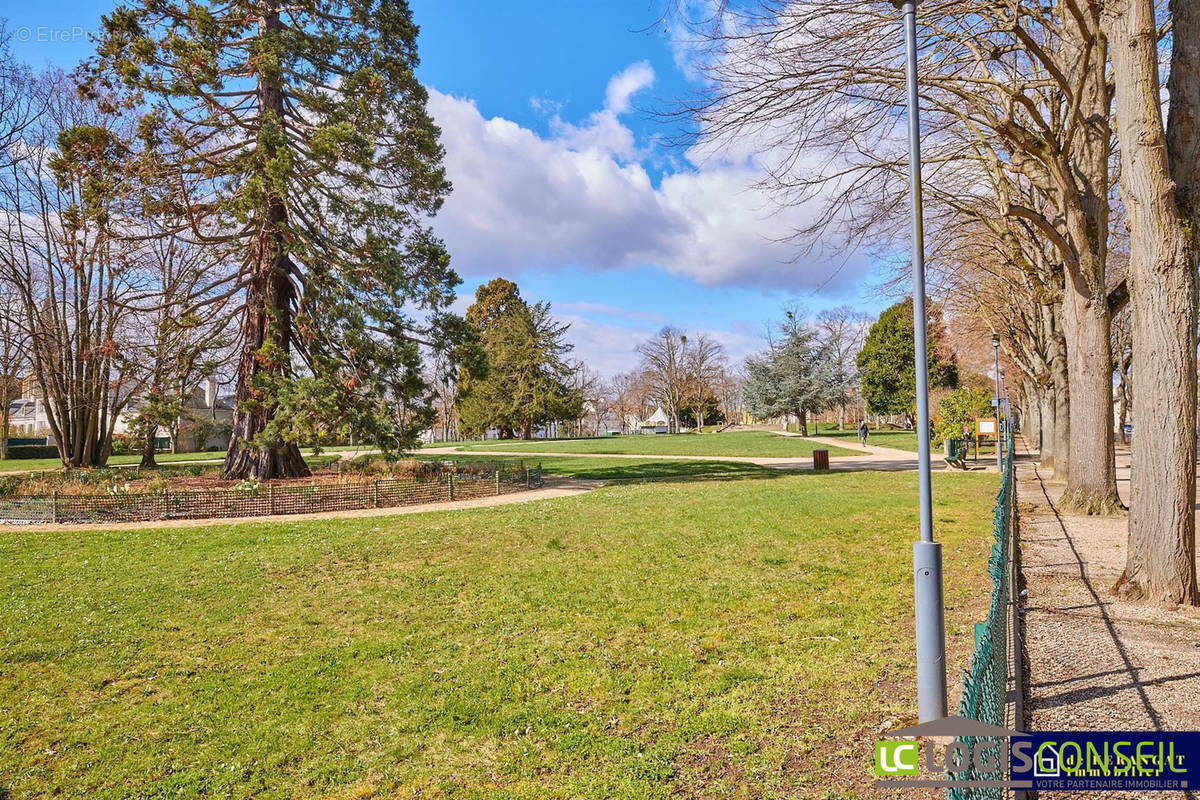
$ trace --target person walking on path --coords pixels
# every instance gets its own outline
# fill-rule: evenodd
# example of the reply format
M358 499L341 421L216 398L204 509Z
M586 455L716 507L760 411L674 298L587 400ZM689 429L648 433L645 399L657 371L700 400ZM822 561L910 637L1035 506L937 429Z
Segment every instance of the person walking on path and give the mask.
M867 424L866 424L865 420L860 423L858 430L858 438L860 445L865 445L869 433Z

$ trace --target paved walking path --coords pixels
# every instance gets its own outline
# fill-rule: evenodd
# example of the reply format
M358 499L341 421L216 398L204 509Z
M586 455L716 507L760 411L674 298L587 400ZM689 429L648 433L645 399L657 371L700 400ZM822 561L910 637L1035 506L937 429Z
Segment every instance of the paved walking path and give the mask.
M1030 722L1033 730L1200 730L1200 610L1126 602L1110 592L1125 566L1127 520L1124 516L1100 518L1064 515L1058 508L1063 486L1051 482L1051 476L1031 459L1018 465L1018 492L1022 569L1027 588L1026 637L1030 666ZM1128 451L1118 453L1119 486L1127 493ZM1128 798L1130 793L1091 793L1073 796ZM1184 797L1184 793L1156 793L1154 797Z

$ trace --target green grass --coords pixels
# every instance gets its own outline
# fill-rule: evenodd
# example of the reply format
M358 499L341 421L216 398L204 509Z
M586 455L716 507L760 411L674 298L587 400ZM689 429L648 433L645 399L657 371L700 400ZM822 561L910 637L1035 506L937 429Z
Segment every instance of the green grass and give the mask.
M62 462L57 458L32 458L28 459L8 459L0 460L0 471L29 471L49 469L58 469L62 467ZM169 463L179 461L191 461L218 462L224 460L224 453L180 453L176 454L166 453L156 454L156 461L160 463ZM141 457L139 453L129 455L114 455L109 458L109 465L134 465L140 463Z
M827 448L833 456L860 455L861 451L818 444L799 437L786 437L767 432L750 431L713 434L636 435L589 439L488 442L467 443L466 449L473 451L512 451L595 454L766 457L810 457L814 448Z
M910 553L917 529L915 473L794 474L769 480L628 485L557 500L465 511L350 520L108 531L6 531L0 543L0 779L11 798L56 794L100 798L300 797L607 798L858 796L871 791L874 730L890 718L911 722L914 705ZM945 551L951 677L965 665L973 622L983 617L994 475L935 474L936 523Z
M457 453L449 455L417 455L422 460L469 462L523 462L529 466L541 465L544 474L574 478L613 481L710 478L777 477L784 473L776 469L743 462L731 462L700 460L641 459L635 456L624 458L598 458L583 456L561 456L531 457Z
M913 452L918 450L916 431L890 430L886 429L876 430L871 427L867 441L869 445L891 448ZM844 431L838 431L835 426L832 430L824 431L820 434L825 437L844 439L848 443L857 444L857 427L848 426Z

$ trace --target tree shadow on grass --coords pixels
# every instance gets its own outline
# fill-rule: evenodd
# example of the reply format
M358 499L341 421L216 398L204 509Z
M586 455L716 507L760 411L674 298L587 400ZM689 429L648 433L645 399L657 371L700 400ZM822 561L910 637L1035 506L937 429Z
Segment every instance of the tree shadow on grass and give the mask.
M616 464L568 471L571 477L606 481L612 483L622 482L629 483L656 481L684 482L779 478L796 473L753 464L736 462L674 461L642 462L635 464ZM559 474L552 465L546 465L546 474Z

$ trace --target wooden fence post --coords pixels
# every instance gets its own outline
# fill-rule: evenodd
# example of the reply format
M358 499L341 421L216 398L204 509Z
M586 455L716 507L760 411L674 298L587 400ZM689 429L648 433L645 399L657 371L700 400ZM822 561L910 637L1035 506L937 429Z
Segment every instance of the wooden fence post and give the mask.
M379 508L379 480L377 479L373 481L372 487L373 489L372 496L372 508Z
M454 475L451 471L448 476L448 499L453 502L454 499Z

